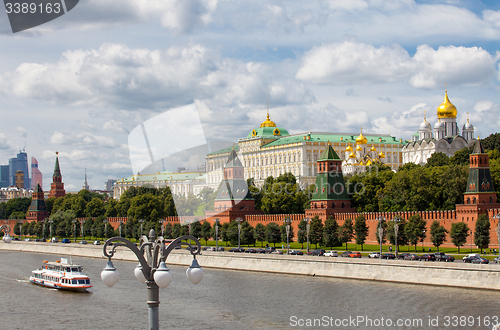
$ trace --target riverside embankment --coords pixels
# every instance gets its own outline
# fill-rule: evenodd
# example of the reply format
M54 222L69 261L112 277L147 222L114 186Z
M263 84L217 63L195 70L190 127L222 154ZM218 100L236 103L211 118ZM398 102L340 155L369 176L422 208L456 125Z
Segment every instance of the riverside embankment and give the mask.
M381 281L470 288L500 290L500 266L495 264L484 265L478 264L464 264L459 260L452 263L440 263L396 260L353 259L303 256L273 255L237 254L226 252L212 252L204 251L197 258L202 267L261 272L315 276ZM77 256L99 258L104 258L102 246L54 243L22 242L14 241L8 244L0 241L0 250L4 250L54 254L60 256ZM189 266L193 257L186 250L174 250L167 259L168 264ZM134 254L126 248L118 248L114 259L133 261L137 260Z

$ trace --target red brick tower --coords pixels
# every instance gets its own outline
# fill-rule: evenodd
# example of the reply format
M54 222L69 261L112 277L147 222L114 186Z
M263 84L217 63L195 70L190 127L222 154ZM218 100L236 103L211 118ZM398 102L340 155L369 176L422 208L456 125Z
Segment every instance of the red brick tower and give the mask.
M65 196L64 183L62 183L62 177L59 165L58 156L58 152L56 152L56 159L54 171L53 176L53 181L51 184L51 188L48 197L56 197L56 198Z
M48 213L45 202L44 197L44 193L39 183L37 186L32 194L32 199L31 204L27 213L27 218L26 218L28 222L36 221L40 221L48 217Z

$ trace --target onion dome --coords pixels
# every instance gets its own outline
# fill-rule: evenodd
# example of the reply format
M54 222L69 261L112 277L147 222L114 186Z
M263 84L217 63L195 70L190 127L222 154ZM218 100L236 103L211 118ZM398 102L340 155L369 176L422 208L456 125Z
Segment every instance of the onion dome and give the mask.
M349 158L355 158L355 156L353 152L351 152L349 156Z
M456 108L450 101L447 94L447 91L445 91L445 95L443 103L437 108L437 114L438 118L456 118L457 116L457 110Z
M276 127L276 124L272 121L271 121L269 117L269 113L268 112L266 120L260 125L261 129L263 127Z
M359 144L367 144L367 138L363 135L362 131L359 136L356 139L356 143Z
M360 145L359 144L356 148L356 151L362 151L362 149Z
M380 157L378 158L385 158L385 153L384 155L383 151L381 151L378 156Z
M420 124L419 129L421 131L428 131L432 130L431 125L428 121L427 123L425 116L424 117L424 121Z
M439 119L438 121L435 125L434 128L437 129L445 129L445 123L440 121Z
M473 125L469 123L469 118L467 118L467 121L465 125L464 123L463 130L472 130L474 129Z
M376 146L372 146L370 150L370 151L374 152L377 151L375 147Z
M348 144L345 150L347 152L352 152L353 150L351 146L349 145Z

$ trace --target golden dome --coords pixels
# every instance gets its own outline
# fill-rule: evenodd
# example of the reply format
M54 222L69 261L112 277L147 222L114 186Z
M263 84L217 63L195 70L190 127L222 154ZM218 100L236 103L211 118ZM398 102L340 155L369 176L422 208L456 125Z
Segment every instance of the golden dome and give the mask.
M348 152L352 152L353 150L351 146L349 145L348 144L345 151Z
M355 158L355 156L353 152L351 152L349 156L349 158Z
M356 143L359 144L367 144L367 138L363 135L362 131L359 136L356 139Z
M379 154L379 158L385 158L385 155L382 150Z
M375 147L376 146L372 146L370 150L370 151L374 152L377 151Z
M360 145L359 144L356 148L356 151L362 151L362 149Z
M276 127L276 124L272 121L271 121L269 117L269 112L267 115L267 119L260 125L261 129L263 127Z
M437 108L437 114L438 118L456 118L457 116L457 110L456 108L450 101L447 94L447 91L445 91L445 95L443 103Z

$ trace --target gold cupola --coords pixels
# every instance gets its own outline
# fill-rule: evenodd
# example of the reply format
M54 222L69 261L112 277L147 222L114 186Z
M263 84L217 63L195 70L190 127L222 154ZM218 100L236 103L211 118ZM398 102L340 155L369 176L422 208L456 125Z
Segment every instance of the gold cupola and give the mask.
M376 146L372 146L370 150L370 151L375 152L377 151L375 147Z
M382 150L379 154L379 158L385 158L385 155L383 151Z
M352 151L349 156L349 158L355 158L356 157L354 153Z
M362 151L363 150L361 146L359 144L356 148L356 151Z
M356 143L359 144L367 144L367 138L363 135L362 130L360 134L356 139Z
M444 100L441 104L437 109L437 115L439 119L444 118L456 118L457 116L457 110L456 108L450 101L447 94L447 91L445 91L445 95Z
M276 127L276 124L272 121L271 121L269 117L269 113L267 113L267 117L265 121L260 125L261 129L263 127Z
M348 144L345 150L347 152L352 152L353 150L351 146L349 145Z

